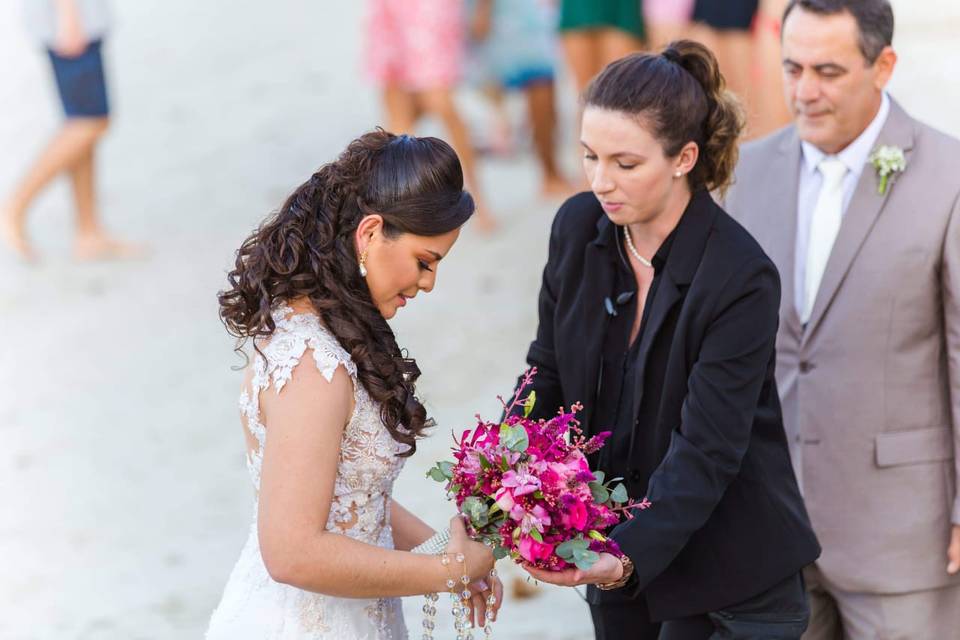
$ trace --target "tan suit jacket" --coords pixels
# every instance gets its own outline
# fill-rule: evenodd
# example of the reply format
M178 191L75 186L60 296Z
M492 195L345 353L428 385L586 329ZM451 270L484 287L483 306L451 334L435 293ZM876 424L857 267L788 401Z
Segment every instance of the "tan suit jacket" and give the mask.
M871 593L903 593L960 583L945 572L950 523L960 523L960 499L957 494L960 453L960 142L915 121L895 101L876 144L902 147L908 160L906 170L895 178L885 195L878 195L879 180L873 166L865 167L836 239L806 328L802 327L795 306L794 281L798 191L802 151L793 126L743 147L735 184L726 199L726 209L754 235L779 268L783 290L777 346L777 376L792 459L815 530L824 550L817 566L841 589Z

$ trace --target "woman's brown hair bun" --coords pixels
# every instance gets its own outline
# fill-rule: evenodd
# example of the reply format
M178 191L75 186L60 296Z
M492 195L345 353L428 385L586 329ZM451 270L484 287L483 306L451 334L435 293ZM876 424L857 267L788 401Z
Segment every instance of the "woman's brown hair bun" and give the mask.
M722 193L731 183L738 156L738 142L744 128L745 118L738 99L727 91L716 58L708 48L697 42L682 40L669 44L660 54L632 54L611 63L591 82L584 94L585 105L618 111L637 116L650 126L669 157L676 156L688 142L695 142L700 149L699 159L689 178L691 189L704 188Z

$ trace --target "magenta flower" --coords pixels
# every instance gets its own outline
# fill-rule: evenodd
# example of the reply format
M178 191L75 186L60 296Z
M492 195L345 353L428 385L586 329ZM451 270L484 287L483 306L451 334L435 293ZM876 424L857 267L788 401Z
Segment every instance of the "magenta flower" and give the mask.
M542 560L547 560L553 554L554 545L546 543L542 543L528 536L522 536L519 541L518 550L521 556L532 564Z
M562 525L581 531L585 530L589 521L587 507L582 501L572 494L566 494L560 499L565 509L561 519Z

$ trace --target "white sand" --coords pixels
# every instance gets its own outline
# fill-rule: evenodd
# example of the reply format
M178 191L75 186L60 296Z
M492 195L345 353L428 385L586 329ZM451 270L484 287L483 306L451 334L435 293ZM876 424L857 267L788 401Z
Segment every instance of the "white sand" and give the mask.
M218 323L215 296L233 252L248 230L311 170L337 153L350 138L380 122L376 93L359 79L359 3L253 2L144 0L119 6L117 31L107 50L116 118L100 160L105 216L114 230L150 243L155 251L149 261L120 265L77 266L66 259L72 221L66 184L59 184L36 203L30 229L46 259L33 269L0 255L0 328L6 338L0 359L0 638L199 638L247 533L251 497L236 409L238 381L231 341ZM424 371L420 389L441 426L407 467L397 486L397 499L439 527L452 513L437 484L422 478L425 470L448 449L450 430L470 424L474 411L494 412L496 394L509 391L534 331L536 297L553 206L535 203L535 167L528 160L487 162L483 177L505 228L492 242L468 232L440 271L438 289L401 312L394 329ZM0 193L8 190L60 118L44 60L21 32L15 3L0 3ZM956 134L960 127L954 115L960 86L948 75L960 67L956 47L947 46L960 14L951 1L923 2L923 9L901 0L899 47L902 58L893 92L913 112ZM587 609L575 592L549 589L536 599L506 603L496 638L586 638L592 633ZM407 601L409 626L417 631L420 600Z

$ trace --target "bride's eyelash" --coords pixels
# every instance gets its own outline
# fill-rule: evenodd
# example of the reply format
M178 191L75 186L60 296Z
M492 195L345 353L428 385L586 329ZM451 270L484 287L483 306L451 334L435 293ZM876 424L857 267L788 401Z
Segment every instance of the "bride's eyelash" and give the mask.
M418 260L418 264L421 269L431 272L433 271L426 262L422 261L423 260Z

